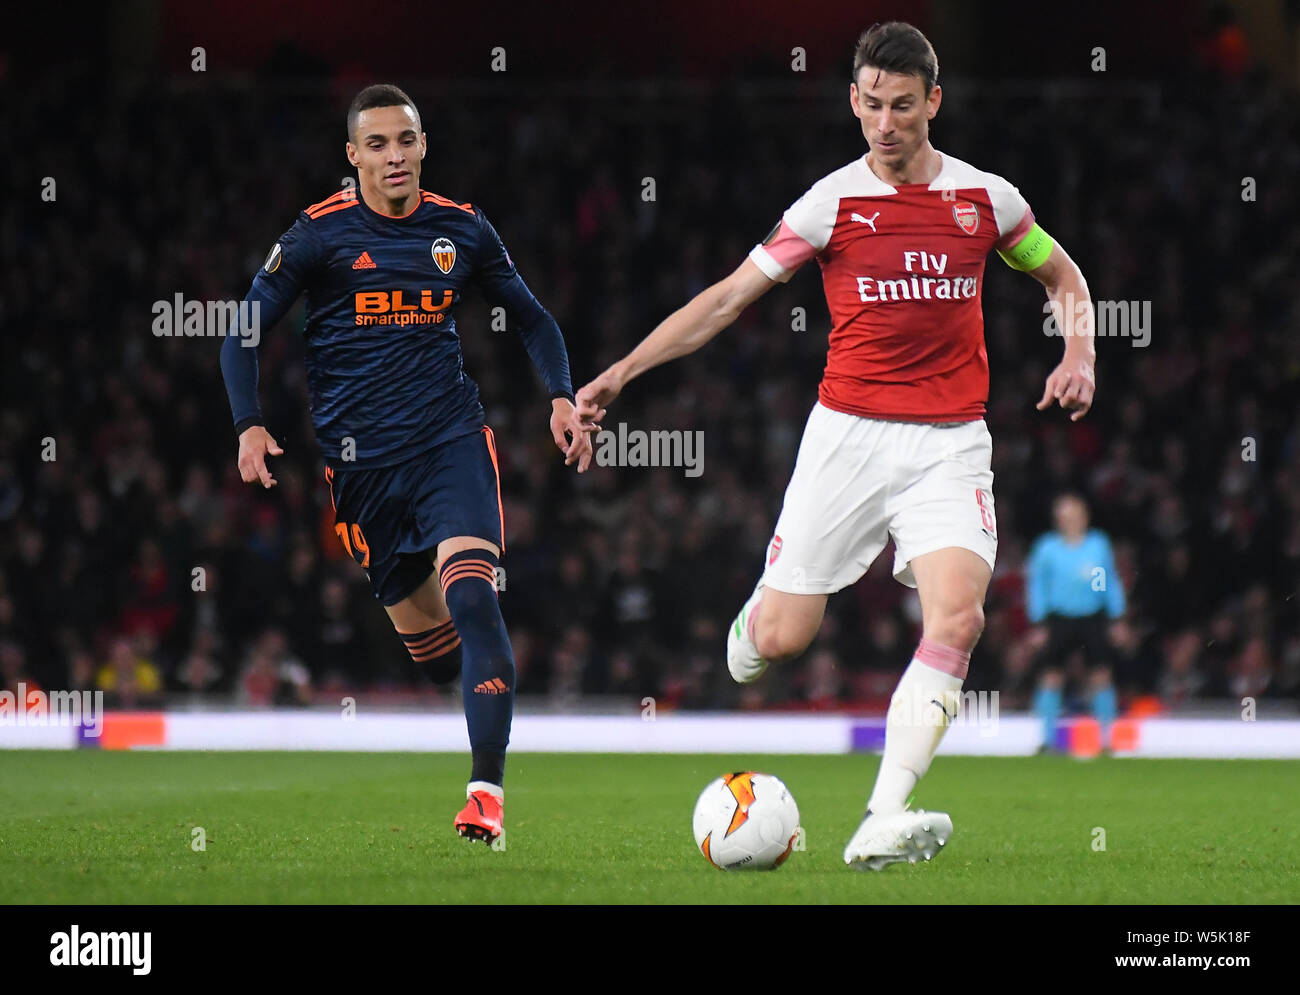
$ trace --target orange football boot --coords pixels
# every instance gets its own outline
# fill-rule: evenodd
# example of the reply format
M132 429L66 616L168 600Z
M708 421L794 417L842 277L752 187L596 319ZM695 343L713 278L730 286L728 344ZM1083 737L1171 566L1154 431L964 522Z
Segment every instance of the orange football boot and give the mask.
M503 833L503 801L486 790L476 790L469 794L466 806L455 818L454 827L460 836L482 841L490 845Z

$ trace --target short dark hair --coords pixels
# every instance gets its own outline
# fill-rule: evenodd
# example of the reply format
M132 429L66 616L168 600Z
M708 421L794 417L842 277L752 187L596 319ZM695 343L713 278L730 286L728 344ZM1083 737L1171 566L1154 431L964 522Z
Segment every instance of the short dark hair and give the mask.
M397 106L409 106L415 114L418 127L420 120L419 110L409 96L397 85L384 83L367 86L358 93L350 105L347 116L348 141L354 140L359 114L364 110L382 107Z
M937 57L930 42L919 29L905 22L892 21L873 25L859 37L854 51L853 70L853 83L857 82L860 71L865 66L898 74L919 76L924 84L926 97L937 83L939 67Z

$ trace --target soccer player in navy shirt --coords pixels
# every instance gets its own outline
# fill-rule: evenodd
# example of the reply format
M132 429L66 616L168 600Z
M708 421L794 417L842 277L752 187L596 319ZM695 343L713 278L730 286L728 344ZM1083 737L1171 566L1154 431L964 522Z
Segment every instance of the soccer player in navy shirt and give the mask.
M307 293L306 366L313 424L323 457L340 540L365 571L411 656L442 683L460 677L473 760L466 805L453 822L460 835L491 843L502 833L504 764L513 708L516 665L497 601L497 571L505 540L495 444L474 383L464 371L454 311L466 286L476 284L492 303L503 305L551 395L550 432L567 463L585 469L592 457L589 435L577 428L567 353L560 329L523 282L497 233L478 207L421 190L418 182L427 144L415 103L396 86L381 84L362 89L349 108L347 157L358 173L359 193L349 187L306 209L272 249L249 290L241 317L259 308L259 329L242 327L222 344L221 362L239 441L238 463L243 481L275 486L266 459L284 452L262 422L257 393L256 341L262 327L273 327L303 290Z

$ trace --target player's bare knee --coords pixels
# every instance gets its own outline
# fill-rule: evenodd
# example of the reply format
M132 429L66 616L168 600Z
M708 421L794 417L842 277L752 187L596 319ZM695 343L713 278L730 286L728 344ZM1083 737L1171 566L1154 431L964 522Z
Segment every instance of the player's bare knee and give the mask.
M933 625L926 625L926 637L947 646L966 652L972 650L978 641L984 629L985 620L982 605L972 604L951 610L935 621Z
M825 595L795 595L769 589L764 594L753 615L753 635L755 646L760 656L769 661L787 660L802 654L814 638L821 624L827 600Z
M756 639L755 644L760 656L767 660L777 662L788 660L801 654L811 640L801 640L794 638L789 634L776 630Z
M775 613L767 619L760 613L755 625L755 644L760 656L769 661L778 661L787 660L802 654L817 633L815 627L810 630L797 619Z
M413 595L385 608L395 629L399 633L421 632L441 625L450 620L450 613L443 604L438 612L438 606Z
M985 618L982 605L977 603L966 607L958 613L955 623L961 641L957 644L959 648L968 651L972 650L981 636L985 626Z

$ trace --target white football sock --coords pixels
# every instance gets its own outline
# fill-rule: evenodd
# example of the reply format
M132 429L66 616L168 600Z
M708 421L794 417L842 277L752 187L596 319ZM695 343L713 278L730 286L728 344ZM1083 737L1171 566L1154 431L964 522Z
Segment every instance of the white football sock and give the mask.
M471 781L467 786L467 799L474 791L485 791L494 796L499 800L503 800L504 794L503 787L486 781Z
M890 814L902 811L917 782L927 771L947 727L957 714L970 654L923 639L894 692L887 717L885 746L876 782L867 806L873 814Z

